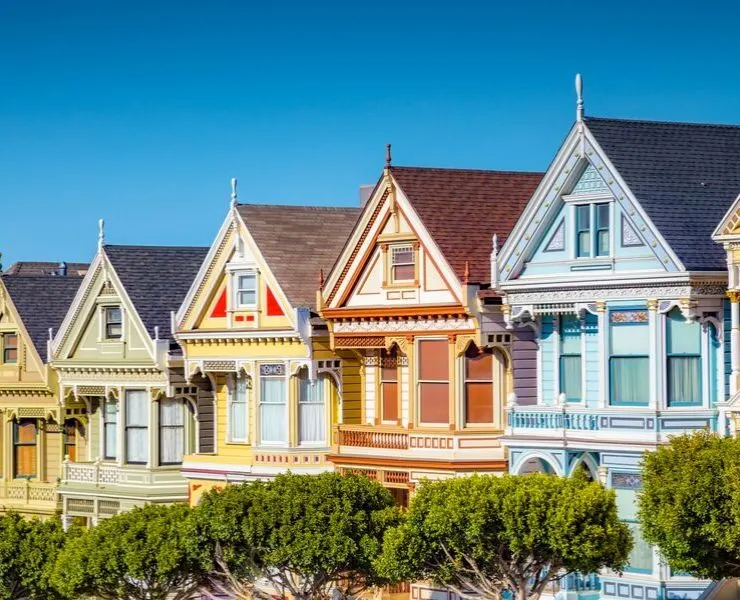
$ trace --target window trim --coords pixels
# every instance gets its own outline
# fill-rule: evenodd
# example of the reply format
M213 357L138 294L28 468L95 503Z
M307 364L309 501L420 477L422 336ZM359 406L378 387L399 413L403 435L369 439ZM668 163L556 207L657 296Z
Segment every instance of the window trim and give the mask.
M631 402L615 402L614 397L614 379L612 375L612 362L614 358L628 358L643 359L648 361L648 374L650 369L650 358L651 348L648 344L648 352L643 354L612 354L611 347L607 347L608 366L607 373L607 406L622 407L650 407L650 393L646 394L646 401L637 403ZM614 328L647 327L649 337L649 321L630 321L618 323L613 323L611 319L612 312L648 312L647 308L641 307L619 307L607 312L606 326L609 330L608 339L610 344Z
M503 383L496 377L502 372L498 363L496 352L494 348L485 346L479 347L474 344L467 348L465 352L460 356L461 360L460 377L462 384L462 394L461 392L462 404L461 408L462 416L462 427L466 429L474 429L479 428L489 429L496 426L496 406L497 398L500 393L496 388ZM491 403L491 421L474 423L468 421L467 402L467 387L468 383L490 383L491 393L490 401ZM490 378L485 380L468 378L467 369L468 351L474 346L484 353L490 353L491 357L491 365Z
M157 407L158 421L157 425L158 465L163 466L174 466L183 464L183 459L186 452L186 447L187 443L186 434L187 411L184 400L180 398L161 398L157 403ZM163 437L162 432L166 429L180 429L182 432L182 444L181 451L182 455L179 461L162 461L163 447ZM163 424L162 414L163 402L173 401L177 402L182 414L182 425L167 425Z
M227 395L227 408L226 421L227 425L226 436L226 444L248 444L250 439L249 422L249 388L246 375L240 376L231 373L227 375L226 383ZM232 427L233 423L232 412L232 406L235 404L245 404L245 424L246 434L244 439L238 439L234 437ZM237 388L239 380L244 381L245 387L245 395L244 402L237 402Z
M401 377L399 355L400 351L395 345L390 352L384 348L378 352L378 387L377 392L379 400L379 416L378 423L385 425L400 425L402 411L401 402ZM384 383L396 383L396 418L392 419L385 416L385 390ZM384 360L395 360L395 380L386 380L384 377Z
M120 418L120 404L118 400L114 400L110 398L104 398L103 400L101 424L102 428L102 437L101 441L102 447L102 456L104 461L118 461L119 457L119 430L118 430ZM115 446L113 449L114 454L111 456L108 452L106 431L108 426L112 426L115 433ZM109 404L114 407L115 420L111 421L107 421L106 408Z
M125 407L123 426L124 444L123 455L122 460L124 464L131 465L146 465L150 463L152 455L152 450L149 443L149 430L151 426L151 405L152 400L147 393L146 400L147 414L146 425L128 425L129 408L128 403L128 394L131 392L141 392L148 393L145 389L128 389L123 391ZM129 439L128 432L132 430L143 430L147 432L147 458L143 461L131 461L128 457Z
M446 422L427 422L421 420L422 408L421 386L425 383L439 384L443 383L447 385L448 397L453 384L452 380L454 376L448 365L447 380L437 379L421 379L421 348L422 342L432 341L443 342L449 347L449 342L448 338L436 337L422 337L415 339L415 390L416 419L419 426L424 427L444 429L445 428L449 429L452 419L448 409Z
M664 314L663 341L663 346L665 349L665 358L664 362L665 374L665 404L666 408L700 407L704 405L703 392L703 387L705 362L703 354L703 337L705 334L699 326L699 349L698 353L674 353L668 351L669 343L669 325L671 318L671 313L680 309L674 307ZM698 360L698 391L697 400L690 402L671 402L670 374L670 370L669 366L672 358L693 358ZM685 322L687 320L681 315Z
M260 447L265 447L280 448L289 447L291 443L290 418L290 388L289 384L290 380L287 364L282 362L267 362L258 364L259 375L258 394L258 413L257 415L258 427L257 433ZM283 433L284 440L280 441L264 441L262 437L262 408L264 404L273 405L282 405L284 408L284 417L285 421ZM282 380L283 402L279 403L267 403L263 401L263 388L262 383L263 379ZM282 365L283 375L263 375L263 367L268 366Z
M12 470L14 479L33 479L38 477L39 462L38 461L38 452L39 436L40 430L38 424L38 420L33 418L22 418L13 421L13 430L12 434L13 448L13 461ZM34 463L35 469L33 474L18 474L18 448L24 448L26 447L33 447L34 451ZM28 423L34 426L34 442L18 442L19 426L23 423Z
M577 260L592 259L604 259L612 256L612 245L613 229L611 204L613 199L600 199L586 202L574 202L574 217L573 215L575 237L574 244L574 258ZM603 231L607 231L607 250L605 254L599 254L599 233ZM598 207L606 206L607 217L608 221L605 227L598 222ZM587 212L589 223L588 228L582 228L580 221L579 214L584 207L589 207ZM583 254L580 238L581 233L589 233L588 252Z
M563 352L563 341L565 336L563 327L564 317L569 315L560 315L557 321L558 333L558 389L560 394L564 394L567 403L571 405L584 403L584 391L583 387L584 371L583 348L582 344L583 340L583 323L581 318L576 313L575 318L579 325L578 342L578 352ZM569 398L565 392L563 369L564 358L573 358L578 356L579 362L579 370L578 385L580 393L580 398Z
M417 250L413 242L401 243L389 244L389 279L392 284L397 285L405 285L414 284L418 279L418 265ZM399 279L395 278L395 267L408 267L413 266L413 277L409 278ZM402 262L396 263L395 258L396 254L400 254L402 252L411 254L411 262Z
M296 425L297 424L296 440L299 448L322 448L327 446L329 434L327 430L327 411L329 396L329 376L321 373L316 373L316 378L312 383L308 376L308 370L304 368L300 370L296 379L298 384ZM300 407L303 405L321 405L323 408L322 412L323 422L323 440L302 441L300 433L301 423ZM301 387L301 378L304 376L309 385L320 387L322 402L307 402L302 400Z
M240 269L232 271L232 278L233 292L232 297L234 310L257 310L259 303L259 279L257 269ZM254 294L254 303L241 304L240 298L241 294L252 290ZM251 277L254 282L253 290L240 287L240 279L243 277Z
M123 308L121 305L102 306L103 318L103 337L104 341L111 341L118 342L123 340L124 330L123 321L124 323ZM116 336L111 336L109 329L111 325L118 325L120 328L120 333ZM108 316L117 309L119 316L119 321L111 321Z
M19 353L20 337L17 332L10 331L2 333L2 364L9 365L18 365ZM14 360L8 360L7 355L8 350L15 350L16 355ZM7 339L14 336L15 340L15 345L10 347L7 343Z

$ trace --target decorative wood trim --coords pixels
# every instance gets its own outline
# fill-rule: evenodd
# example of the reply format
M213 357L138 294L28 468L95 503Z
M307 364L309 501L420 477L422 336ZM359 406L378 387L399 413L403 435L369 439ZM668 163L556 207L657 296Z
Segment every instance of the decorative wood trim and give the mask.
M481 460L451 460L417 459L409 460L402 458L385 457L355 456L329 454L328 460L336 465L379 466L386 466L404 469L433 469L479 471L506 471L508 467L508 461L503 459Z
M343 308L327 309L326 307L321 313L322 318L335 320L355 318L371 318L404 317L431 316L467 316L467 310L463 305L453 304L446 305L416 306L381 307Z

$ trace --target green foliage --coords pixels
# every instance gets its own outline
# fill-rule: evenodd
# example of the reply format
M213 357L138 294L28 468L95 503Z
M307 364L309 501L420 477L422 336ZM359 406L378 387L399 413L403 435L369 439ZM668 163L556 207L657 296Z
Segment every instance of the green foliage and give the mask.
M424 483L416 493L404 523L386 534L383 552L377 563L378 572L394 581L430 579L458 593L468 590L489 598L499 598L504 590L511 590L517 598L537 597L551 580L565 572L589 573L605 567L620 571L625 566L632 543L629 529L618 519L614 494L597 483L587 481L581 473L569 478L540 474L522 476L506 475L502 477L481 475Z
M57 556L65 542L66 536L58 518L45 521L25 519L14 512L0 516L0 600L28 599L33 600L54 600L61 598L51 586L50 581L51 571Z
M265 577L281 593L303 598L327 596L332 586L339 586L349 593L379 582L372 564L381 550L383 536L387 528L398 523L399 515L389 492L377 483L363 476L327 473L316 476L285 474L271 481L229 486L224 491L207 493L195 511L193 540L209 540L209 544L200 543L201 555L207 568L217 547L231 573L253 581L257 577Z
M56 562L52 580L59 592L73 598L92 596L103 599L162 600L169 598L183 600L192 597L205 581L206 574L201 570L198 562L188 549L185 538L189 530L187 523L191 509L186 505L148 505L103 521L76 538L69 541Z
M705 432L698 432L692 435L677 436L668 445L645 455L643 466L643 489L639 499L639 514L645 539L656 545L673 568L702 578L719 579L726 577L740 577L740 438L724 438Z

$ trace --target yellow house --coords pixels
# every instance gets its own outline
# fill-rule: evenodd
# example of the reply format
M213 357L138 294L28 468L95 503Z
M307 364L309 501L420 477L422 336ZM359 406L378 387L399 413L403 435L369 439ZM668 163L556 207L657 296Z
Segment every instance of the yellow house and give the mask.
M15 263L0 278L0 424L0 512L12 510L28 516L50 517L58 508L57 485L64 453L74 446L74 431L59 404L56 375L48 363L47 343L50 335L60 324L88 267L84 264L48 263Z
M359 366L350 354L336 354L330 351L328 329L315 313L316 292L321 269L330 270L359 214L359 209L343 208L238 204L234 202L176 318L176 338L183 349L186 375L197 392L198 442L196 452L185 457L182 473L188 479L191 504L197 503L203 491L232 482L266 478L288 470L313 474L332 469L327 459L332 425L344 419L359 418L359 407L342 402L343 390L359 385Z

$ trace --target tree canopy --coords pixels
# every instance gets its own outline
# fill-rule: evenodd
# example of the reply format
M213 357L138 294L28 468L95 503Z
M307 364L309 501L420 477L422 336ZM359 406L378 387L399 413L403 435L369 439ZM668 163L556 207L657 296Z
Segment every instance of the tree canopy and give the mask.
M242 591L257 579L267 580L277 593L284 596L289 594L298 599L329 597L335 589L344 595L354 594L381 581L374 569L374 560L380 552L385 531L400 521L390 493L379 484L363 476L326 473L317 476L288 474L280 475L271 481L229 486L222 491L208 492L194 511L193 523L197 530L190 536L190 540L208 540L209 544L200 544L201 557L205 567L218 568L213 556L220 556L233 581L240 581ZM260 590L251 589L252 593L260 596Z
M0 600L28 599L33 600L54 600L60 597L51 585L50 578L54 563L67 538L59 519L52 519L45 521L34 519L25 519L16 512L0 516Z
M643 488L639 498L639 517L642 523L644 538L657 546L672 568L701 578L718 579L726 577L740 577L740 438L725 438L706 432L698 432L691 435L674 437L668 445L645 455L643 466Z
M189 550L193 546L185 541L190 508L186 505L157 505L151 504L104 520L78 537L69 540L57 559L52 578L54 584L60 593L69 597L92 596L106 600L125 598L133 600L184 600L192 598L205 582L207 575L201 568L198 561Z
M404 522L386 535L383 552L377 563L380 574L395 581L429 579L463 597L478 596L497 599L508 589L519 599L537 598L553 579L571 572L590 573L606 567L619 571L625 566L632 543L629 529L618 518L614 494L598 483L588 481L581 473L569 478L540 474L495 476L481 475L423 483L414 497Z

